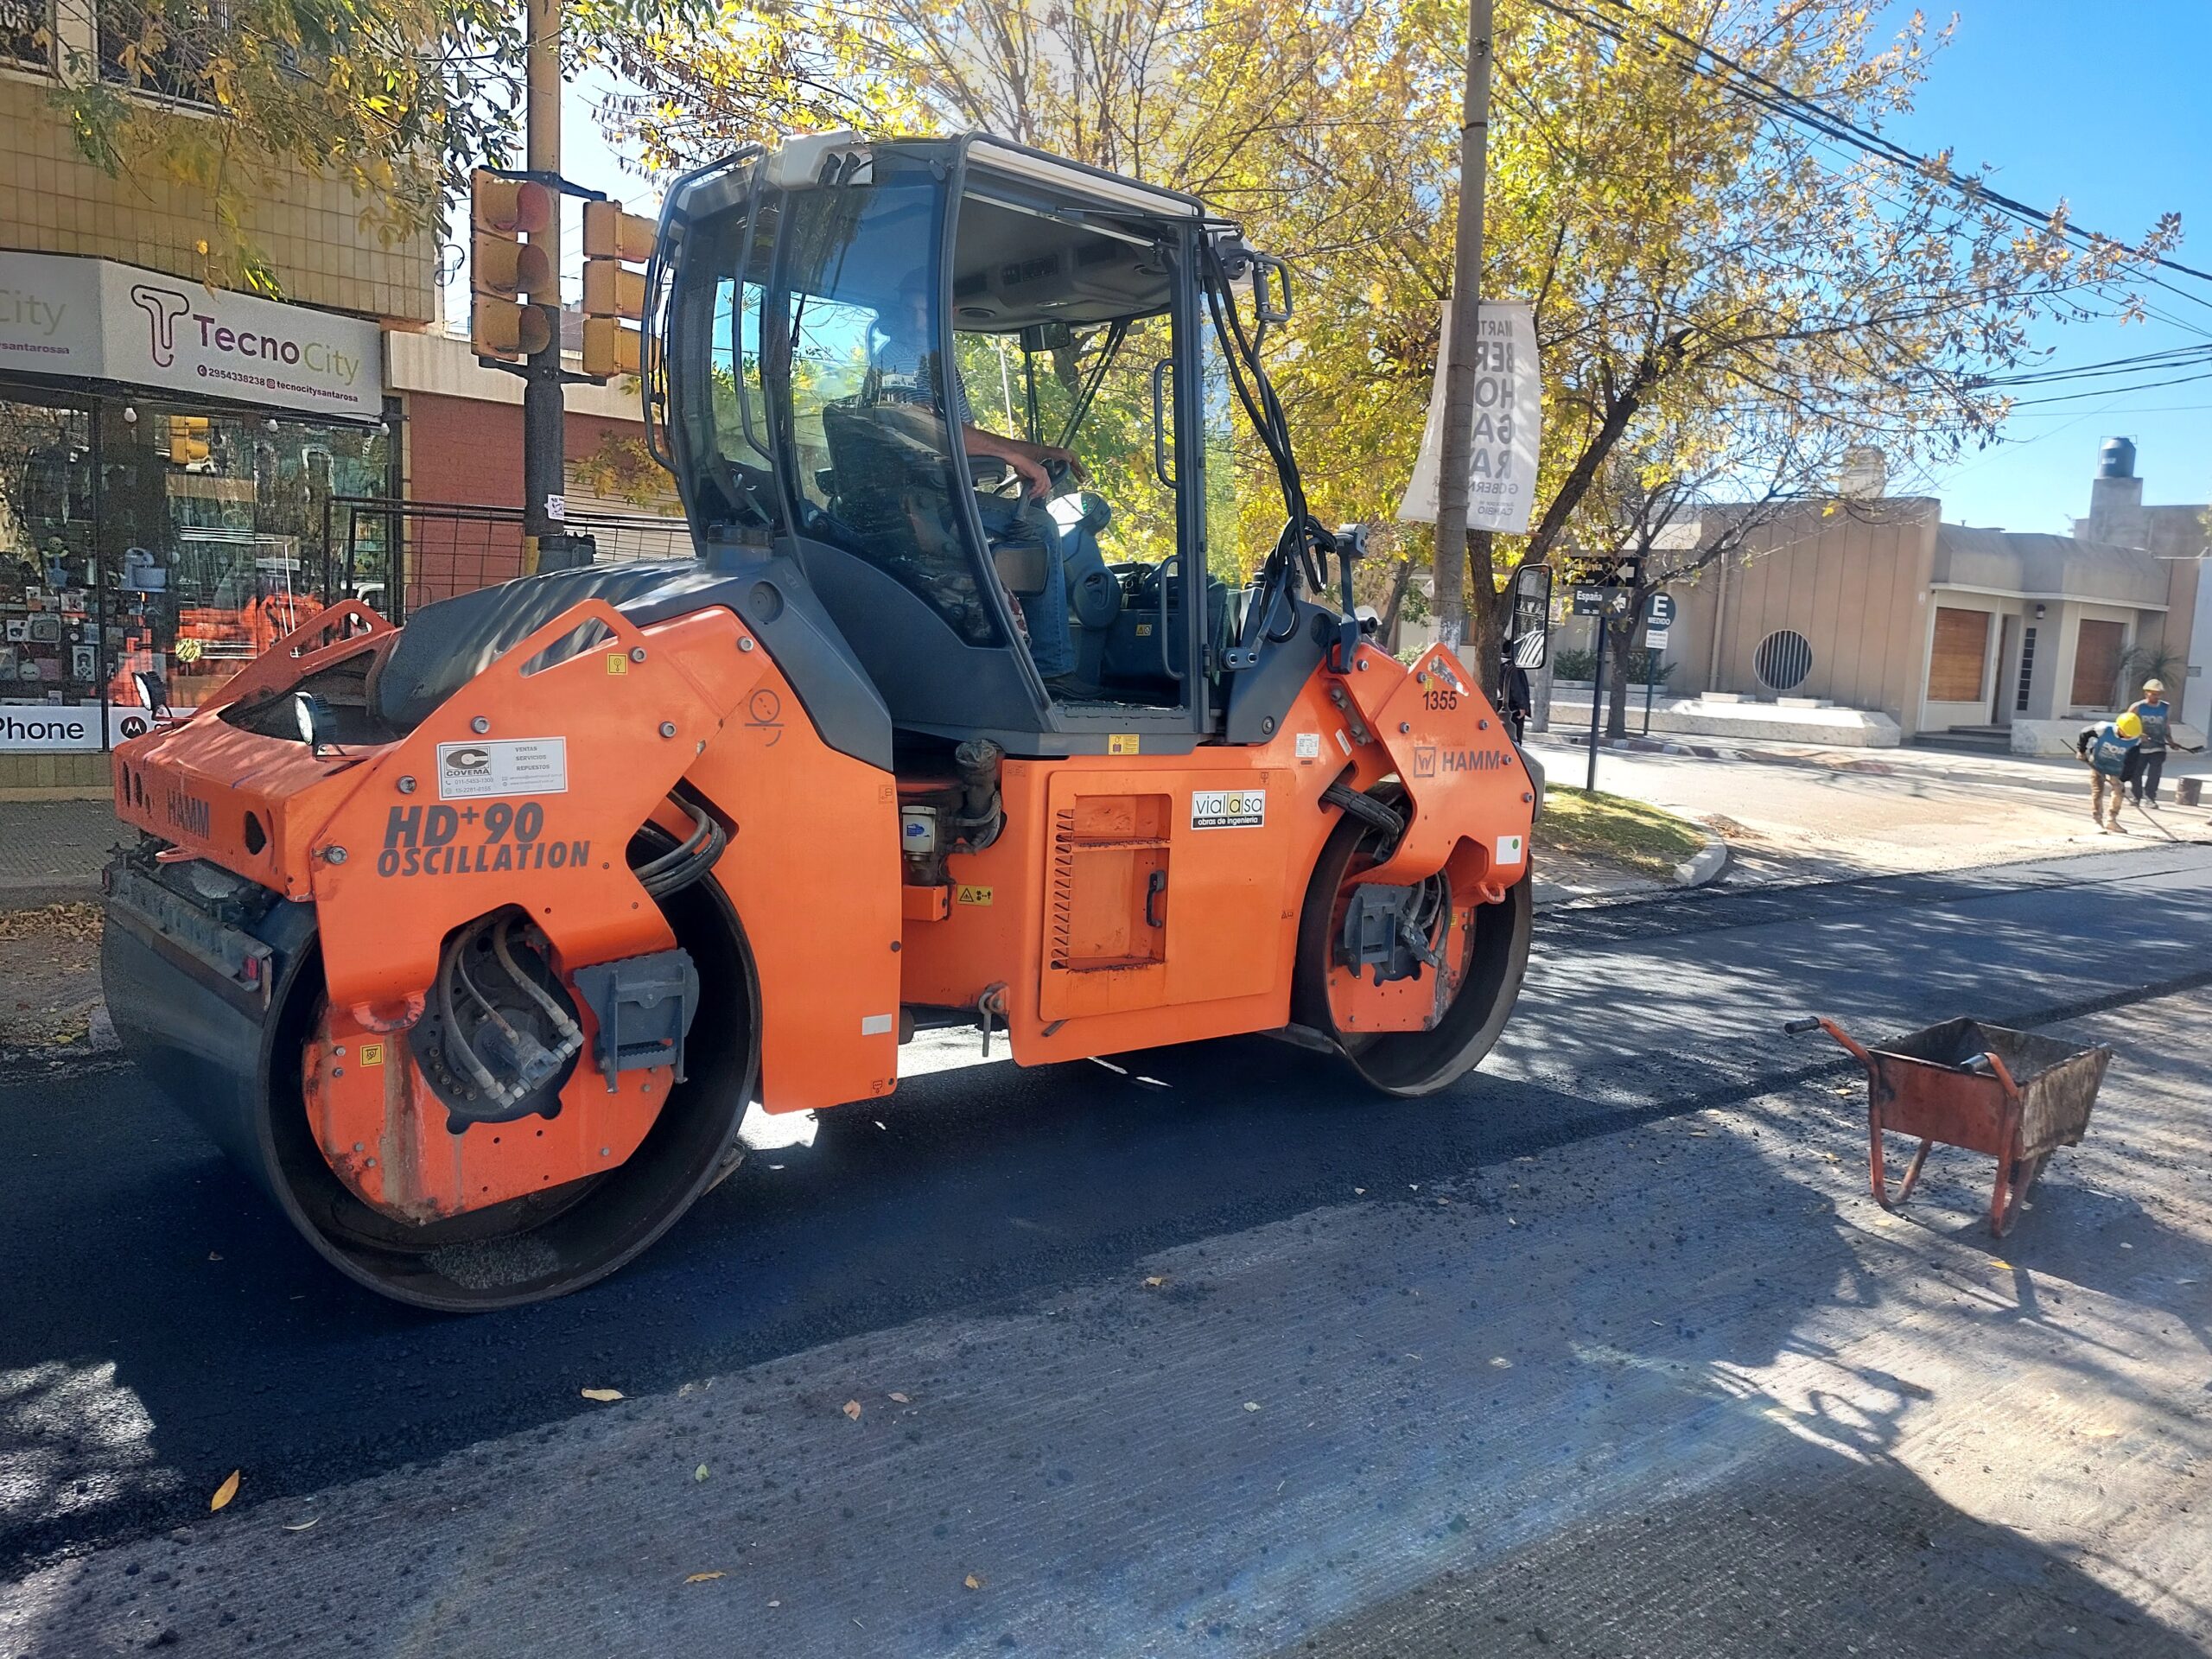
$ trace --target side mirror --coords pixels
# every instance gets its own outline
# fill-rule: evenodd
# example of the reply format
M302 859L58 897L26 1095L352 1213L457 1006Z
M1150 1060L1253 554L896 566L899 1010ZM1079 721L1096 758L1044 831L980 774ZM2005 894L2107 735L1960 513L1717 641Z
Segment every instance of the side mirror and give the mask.
M1509 607L1503 634L1504 654L1509 661L1526 671L1542 668L1548 661L1552 573L1548 566L1523 564L1516 572L1508 590Z
M151 719L158 720L167 716L170 712L165 682L158 673L146 669L133 671L132 678L142 704Z

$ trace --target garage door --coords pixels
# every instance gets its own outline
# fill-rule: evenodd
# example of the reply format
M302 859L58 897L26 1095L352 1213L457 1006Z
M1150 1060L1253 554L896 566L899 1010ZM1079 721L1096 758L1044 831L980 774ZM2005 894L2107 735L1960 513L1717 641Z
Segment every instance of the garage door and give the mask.
M1991 613L1983 611L1937 607L1927 686L1927 700L1932 702L1980 702L1984 697L1984 674Z
M2073 707L2100 711L2114 706L2121 660L2125 647L2125 625L2115 621L2085 620L2080 622L2071 695Z

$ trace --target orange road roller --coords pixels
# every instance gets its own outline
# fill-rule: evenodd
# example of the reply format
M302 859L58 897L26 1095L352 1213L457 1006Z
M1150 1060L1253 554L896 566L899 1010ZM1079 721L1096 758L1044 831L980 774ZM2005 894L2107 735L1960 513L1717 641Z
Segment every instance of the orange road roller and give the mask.
M117 751L117 811L143 834L109 867L105 988L126 1046L340 1272L397 1300L443 1311L511 1307L584 1287L638 1255L737 1163L746 1110L810 1111L889 1095L917 1027L976 1024L1028 1065L1238 1033L1277 1033L1340 1055L1351 1077L1389 1095L1423 1095L1460 1078L1493 1046L1518 995L1531 935L1530 835L1542 783L1476 675L1442 646L1395 661L1351 601L1363 536L1312 518L1262 348L1290 309L1290 274L1195 200L988 137L877 142L833 133L746 149L682 179L667 194L648 287L646 423L693 531L694 558L550 570L422 607L397 626L355 601L323 610L200 704ZM1527 664L1543 650L1547 574L1517 578L1506 646Z

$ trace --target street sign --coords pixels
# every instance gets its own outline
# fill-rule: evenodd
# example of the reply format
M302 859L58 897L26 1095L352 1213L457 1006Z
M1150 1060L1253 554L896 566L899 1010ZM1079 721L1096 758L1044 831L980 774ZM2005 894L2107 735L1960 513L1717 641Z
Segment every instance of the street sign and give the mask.
M1606 595L1605 590L1592 587L1578 587L1573 590L1573 612L1575 616L1597 616L1605 613Z
M1599 557L1572 556L1560 559L1560 580L1571 586L1604 588L1634 588L1641 579L1641 560L1632 556L1609 556Z
M1655 652L1662 651L1667 647L1670 631L1665 626L1653 626L1647 628L1644 638L1645 649Z
M1655 593L1650 597L1647 606L1646 617L1651 626L1662 632L1669 627L1676 614L1675 602L1672 596L1664 593Z

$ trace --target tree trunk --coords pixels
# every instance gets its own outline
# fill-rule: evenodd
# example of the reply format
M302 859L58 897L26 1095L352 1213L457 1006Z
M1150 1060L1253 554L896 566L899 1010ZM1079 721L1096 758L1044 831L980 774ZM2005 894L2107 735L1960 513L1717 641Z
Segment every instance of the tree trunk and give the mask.
M1605 731L1608 737L1626 737L1626 711L1630 682L1630 667L1642 613L1641 591L1632 593L1632 608L1627 617L1608 618L1605 624L1607 632L1606 653L1609 681Z
M1414 573L1410 559L1401 559L1397 563L1390 588L1379 619L1378 637L1383 641L1385 649L1395 656L1400 645L1401 618L1403 599Z
M1479 684L1488 690L1497 680L1502 645L1503 617L1497 588L1494 550L1495 531L1472 531L1467 535L1468 573L1465 598L1467 621L1461 659Z

